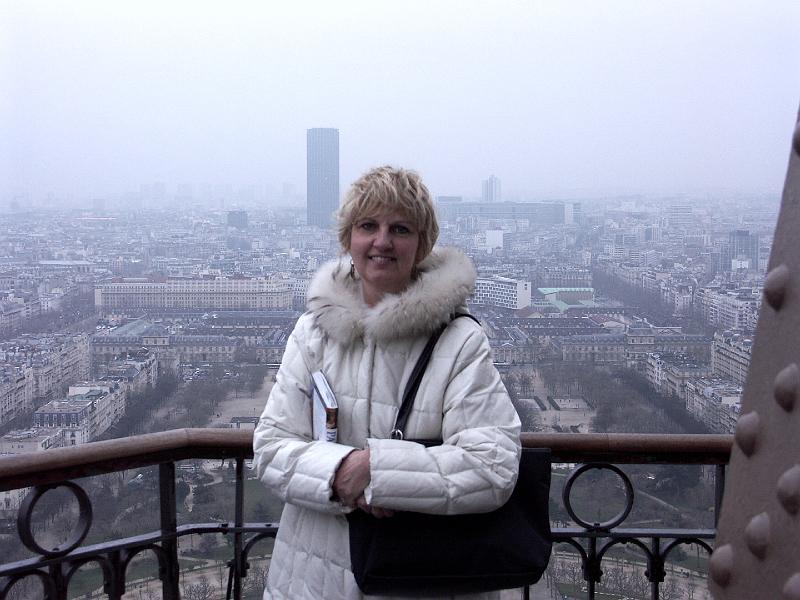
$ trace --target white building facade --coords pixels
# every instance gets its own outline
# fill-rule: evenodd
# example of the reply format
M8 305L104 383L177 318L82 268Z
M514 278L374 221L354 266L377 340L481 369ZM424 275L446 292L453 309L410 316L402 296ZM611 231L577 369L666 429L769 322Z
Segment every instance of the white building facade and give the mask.
M530 282L498 276L493 276L489 278L477 278L471 299L473 303L517 310L531 306L531 286Z

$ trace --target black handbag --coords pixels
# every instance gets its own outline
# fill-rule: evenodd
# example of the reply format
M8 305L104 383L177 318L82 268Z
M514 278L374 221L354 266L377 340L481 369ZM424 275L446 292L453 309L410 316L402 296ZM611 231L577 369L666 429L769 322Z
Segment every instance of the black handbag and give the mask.
M551 554L551 541L549 515L550 449L523 449L517 483L510 498L503 506L492 512L446 516L401 511L388 518L378 519L360 510L348 514L351 565L357 584L363 593L412 597L453 595L521 587L537 583L546 568ZM416 364L405 390L392 437L400 439L422 377L435 345L447 324L432 335ZM441 440L414 440L428 445L441 444Z

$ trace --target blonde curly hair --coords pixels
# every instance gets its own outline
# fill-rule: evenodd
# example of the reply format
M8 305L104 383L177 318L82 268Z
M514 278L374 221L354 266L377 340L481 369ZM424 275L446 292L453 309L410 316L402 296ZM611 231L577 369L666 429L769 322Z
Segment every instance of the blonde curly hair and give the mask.
M370 170L353 183L345 196L344 201L337 214L339 240L343 250L349 252L352 228L357 221L391 211L398 211L411 221L419 234L419 243L416 260L420 261L429 255L439 235L439 228L430 193L422 181L420 175L414 171L388 166L382 166Z

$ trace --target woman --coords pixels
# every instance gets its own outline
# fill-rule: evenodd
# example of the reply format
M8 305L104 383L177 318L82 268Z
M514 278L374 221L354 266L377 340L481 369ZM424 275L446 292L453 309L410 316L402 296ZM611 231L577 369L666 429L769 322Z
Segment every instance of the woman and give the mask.
M369 172L353 184L339 213L339 241L351 258L323 265L308 288L308 310L298 321L289 339L279 373L254 435L255 466L262 483L286 502L273 552L264 598L283 600L319 599L346 600L362 598L350 569L347 511L364 510L380 518L390 518L395 510L445 514L484 512L501 506L512 492L518 471L520 423L491 359L489 344L480 326L467 318L455 319L441 336L419 388L405 432L408 439L443 439L443 445L428 448L414 442L389 439L407 379L430 334L458 311L463 311L477 275L468 258L454 249L432 249L439 232L429 192L415 172L383 166ZM338 443L312 441L310 373L322 369L338 399ZM494 598L497 594L480 594L474 598Z

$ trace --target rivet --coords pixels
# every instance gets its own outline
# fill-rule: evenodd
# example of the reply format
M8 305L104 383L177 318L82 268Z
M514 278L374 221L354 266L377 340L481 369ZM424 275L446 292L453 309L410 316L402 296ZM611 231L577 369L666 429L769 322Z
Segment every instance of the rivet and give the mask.
M786 411L789 412L793 409L796 401L798 390L800 387L800 370L796 363L792 363L778 373L775 380L774 387L774 396L779 405Z
M739 418L735 431L734 438L739 447L747 456L751 456L755 451L760 422L758 414L754 411L743 415Z
M782 595L785 600L800 600L800 573L794 573L787 581L782 590Z
M764 294L768 302L774 310L779 310L783 304L790 277L790 273L788 268L785 264L781 264L769 272L765 279L764 288Z
M733 548L727 544L715 549L710 558L709 565L710 576L715 583L722 587L726 587L730 582L732 577L734 557Z
M793 144L795 153L800 156L800 120L797 124L793 137Z
M779 500L786 511L793 515L797 514L800 510L800 465L795 465L781 475L777 484L777 495Z
M749 550L760 560L765 558L770 541L770 522L769 515L765 512L757 515L751 519L744 532L745 541Z

